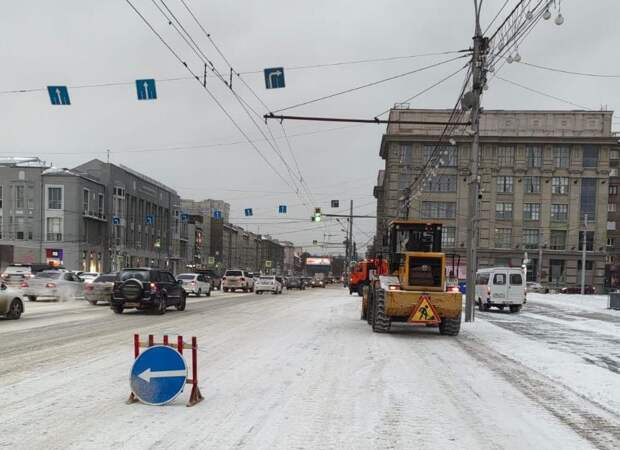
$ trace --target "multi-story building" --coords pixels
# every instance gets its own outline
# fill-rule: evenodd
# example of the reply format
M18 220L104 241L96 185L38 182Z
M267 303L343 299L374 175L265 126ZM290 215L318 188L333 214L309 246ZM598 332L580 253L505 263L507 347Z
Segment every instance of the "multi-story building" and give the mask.
M188 199L181 199L181 208L183 212L193 215L199 215L203 217L202 230L206 238L203 240L201 253L207 256L206 265L208 261L208 256L212 257L213 264L215 264L215 252L221 252L221 249L211 248L213 240L210 238L211 234L211 225L214 221L214 214L216 210L221 212L221 219L216 219L215 220L221 220L222 223L228 223L230 214L230 204L222 200L216 200L210 199L199 201ZM219 234L217 229L214 234Z
M39 161L23 162L18 159L8 159L0 163L0 267L10 263L48 263L82 271L103 271L106 246L105 186L92 178L67 169L60 169L49 167Z
M75 172L86 174L106 186L105 215L110 219L107 223L108 248L104 255L104 270L118 270L123 267L151 266L168 268L173 271L183 270L185 264L181 259L182 242L186 252L189 235L186 227L182 230L180 216L180 198L174 190L149 177L124 166L107 163L94 159L75 168Z
M520 266L524 260L528 261L528 278L554 286L575 285L579 283L581 267L581 244L585 241L587 253L586 283L600 287L604 285L607 242L610 153L618 144L611 131L612 111L531 111L485 110L481 117L480 154L480 177L481 189L479 233L479 266L507 265ZM443 247L445 251L459 256L461 261L465 261L470 163L471 137L463 127L453 133L451 142L438 147L437 142L443 130L443 125L407 124L394 123L389 125L381 143L380 155L386 162L384 180L376 194L383 195L377 240L385 233L385 221L398 216L437 220L444 223ZM450 110L393 109L389 119L397 121L446 122L450 115ZM431 156L437 156L438 167L425 166ZM425 182L419 182L423 169L433 175ZM409 209L403 207L410 198ZM415 181L413 192L408 190Z
M620 143L614 148L610 149L609 197L608 207L607 242L607 258L606 285L611 288L616 289L620 288L620 195L618 191L620 188Z

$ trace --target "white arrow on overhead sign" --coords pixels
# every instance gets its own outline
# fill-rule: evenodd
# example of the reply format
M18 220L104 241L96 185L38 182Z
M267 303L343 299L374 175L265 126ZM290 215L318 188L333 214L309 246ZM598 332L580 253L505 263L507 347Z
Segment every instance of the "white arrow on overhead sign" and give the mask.
M145 99L150 99L149 93L148 90L148 82L145 81L143 84L144 89Z
M187 376L186 370L176 370L160 371L154 372L149 368L144 371L137 376L148 383L149 383L151 379L156 378L184 377Z
M269 80L270 88L273 88L273 82L272 78L274 75L279 76L283 73L280 71L274 71L269 74Z

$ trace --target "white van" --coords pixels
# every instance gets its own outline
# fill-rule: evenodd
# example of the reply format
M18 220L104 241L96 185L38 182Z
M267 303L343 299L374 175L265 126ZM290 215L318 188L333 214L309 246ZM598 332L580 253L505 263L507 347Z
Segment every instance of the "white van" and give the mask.
M478 270L476 278L476 301L481 311L486 311L493 307L498 307L501 311L507 306L511 312L519 312L523 304L526 304L526 285L523 270L519 268L501 267L497 267Z

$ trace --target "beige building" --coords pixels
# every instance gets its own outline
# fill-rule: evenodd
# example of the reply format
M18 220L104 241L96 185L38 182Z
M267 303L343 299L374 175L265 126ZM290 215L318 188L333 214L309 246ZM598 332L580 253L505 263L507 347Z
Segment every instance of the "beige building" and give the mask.
M481 117L480 179L481 183L481 219L479 225L479 266L521 265L526 255L529 260L528 279L555 286L575 285L579 283L581 241L584 236L584 217L588 216L586 278L586 283L600 287L604 285L608 222L607 218L610 164L610 150L618 144L611 131L612 111L532 111L486 110ZM375 193L378 215L375 248L380 248L386 221L401 215L444 222L443 248L446 253L455 253L465 262L468 203L471 137L464 126L452 134L453 140L434 151L444 125L390 124L382 140L380 154L385 161L385 171L379 175ZM437 110L393 109L390 114L390 120L446 122L451 111ZM432 154L441 156L439 167L432 170L433 175L424 183L418 182L412 192L408 190ZM409 209L403 208L407 197L411 198Z

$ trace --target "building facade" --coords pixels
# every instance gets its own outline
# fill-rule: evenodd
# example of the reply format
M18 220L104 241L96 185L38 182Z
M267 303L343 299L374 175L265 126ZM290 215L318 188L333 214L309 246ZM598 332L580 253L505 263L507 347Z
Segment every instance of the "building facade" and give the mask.
M610 152L616 148L617 142L611 131L612 111L525 111L487 110L481 115L480 160L480 178L479 267L505 265L520 266L524 260L528 263L528 278L555 287L579 284L581 268L581 244L585 241L587 251L586 284L602 288L605 280L610 180ZM380 154L386 163L383 182L375 189L380 217L378 221L377 241L385 234L385 224L392 218L404 216L437 221L444 223L443 248L446 253L451 253L465 263L466 219L468 215L468 180L470 169L471 138L463 127L452 134L453 141L439 147L435 144L443 130L443 125L390 124L382 140ZM451 111L435 110L394 109L390 114L390 120L446 122ZM434 154L437 167L425 165ZM422 182L422 170L432 175ZM403 207L409 197L409 208Z
M606 284L609 288L616 289L620 289L620 195L618 191L620 188L620 142L617 147L610 150L610 170L608 211L607 238L607 247Z

